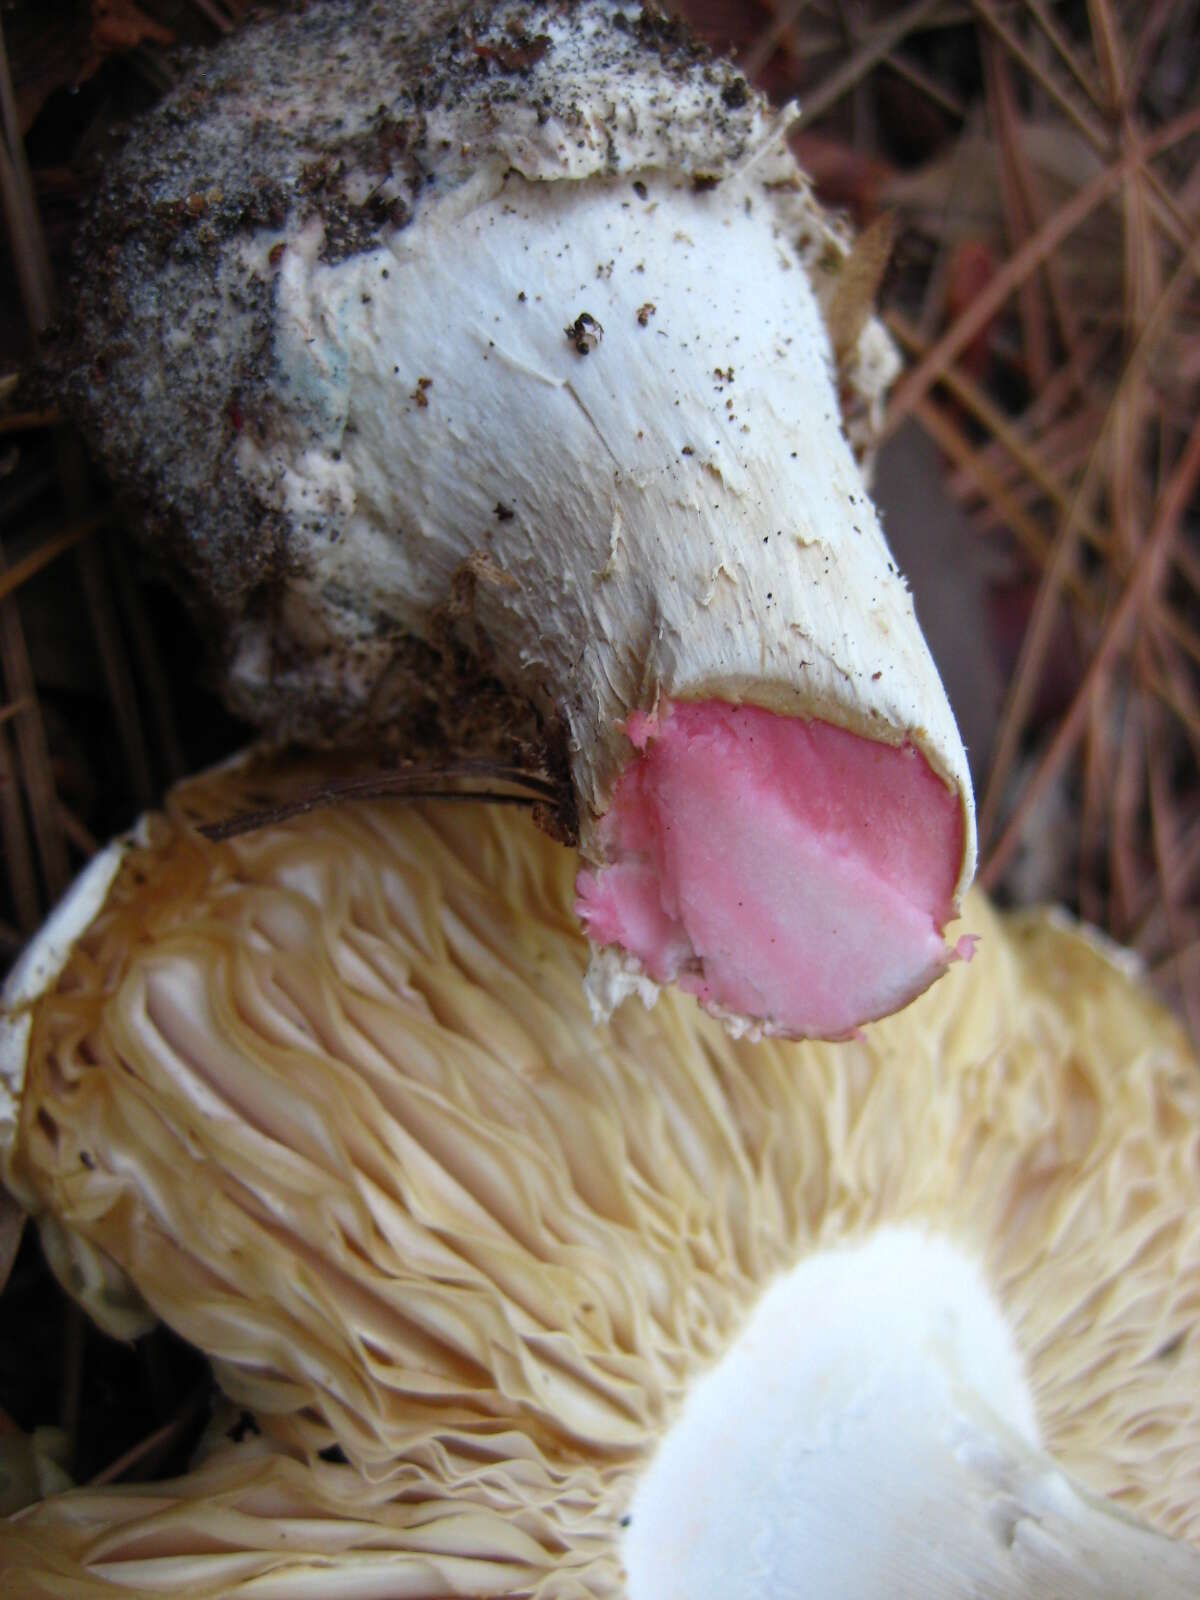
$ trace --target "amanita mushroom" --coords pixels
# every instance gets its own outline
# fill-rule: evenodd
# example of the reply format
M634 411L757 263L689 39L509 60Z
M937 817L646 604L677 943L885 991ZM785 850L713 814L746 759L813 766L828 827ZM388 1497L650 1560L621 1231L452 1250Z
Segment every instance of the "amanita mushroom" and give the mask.
M270 1437L247 1456L231 1448L196 1479L98 1500L83 1492L47 1502L0 1535L0 1572L22 1575L26 1592L103 1597L102 1577L161 1595L526 1595L731 1600L747 1596L1190 1596L1200 1593L1200 1336L1200 1083L1183 1033L1095 940L1046 915L1004 921L973 899L981 950L906 1010L840 1045L737 1040L678 994L593 1026L579 983L588 953L573 916L574 857L514 812L472 803L343 805L214 845L195 827L279 796L283 773L258 761L193 781L66 904L50 958L35 946L11 988L2 1066L14 1101L4 1143L9 1184L50 1228L53 1260L98 1318L129 1332L135 1296L212 1355L222 1385Z
M598 1016L627 994L676 980L734 1025L788 1035L840 1036L909 1000L946 967L942 935L974 870L974 824L966 760L944 694L871 506L854 446L866 451L895 357L879 325L839 295L848 243L815 204L786 144L788 122L672 21L600 0L464 9L458 1L315 3L215 48L139 128L113 167L91 233L63 367L96 449L205 622L231 703L275 737L458 751L530 749L566 775L584 859L577 907L596 949L588 986Z

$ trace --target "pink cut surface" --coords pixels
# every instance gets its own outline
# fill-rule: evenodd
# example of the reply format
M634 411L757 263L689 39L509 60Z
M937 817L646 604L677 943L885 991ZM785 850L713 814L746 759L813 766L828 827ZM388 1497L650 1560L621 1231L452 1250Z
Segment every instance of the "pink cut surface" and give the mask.
M623 947L655 981L678 983L708 1007L755 1019L782 1035L837 1038L903 1005L938 976L950 958L940 931L950 917L963 848L963 820L958 799L913 746L886 746L822 722L783 717L756 707L707 701L669 704L654 718L635 712L626 729L636 752L618 780L612 805L599 827L605 865L578 874L577 910L593 943Z

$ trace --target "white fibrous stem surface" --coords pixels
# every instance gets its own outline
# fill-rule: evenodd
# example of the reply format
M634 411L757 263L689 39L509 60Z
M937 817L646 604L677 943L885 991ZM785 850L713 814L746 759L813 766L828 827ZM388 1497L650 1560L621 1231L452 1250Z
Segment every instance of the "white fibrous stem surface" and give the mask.
M868 496L863 473L896 357L865 302L845 316L848 239L815 202L786 142L790 121L668 18L600 1L465 14L454 0L365 1L355 13L317 3L215 50L131 141L107 187L92 275L80 284L80 321L95 325L73 377L105 459L187 575L187 593L215 637L219 672L235 708L277 738L387 748L435 766L449 754L544 770L556 799L543 820L579 845L606 903L588 990L599 1016L628 994L682 981L735 1028L837 1036L911 998L946 966L942 930L973 874L976 840L966 759L941 685ZM912 806L917 853L934 838L937 872L902 894L853 853L838 827L796 831L784 805L795 771L756 787L762 808L703 791L692 809L720 860L734 841L772 869L790 903L741 920L792 957L769 975L735 929L737 905L698 861L628 894L648 863L603 825L634 756L629 719L665 717L670 707L749 708L919 758L941 791L926 817ZM855 982L830 997L836 966L804 953L834 948L843 904L859 909L846 964ZM850 826L875 827L877 791L864 767L844 809ZM655 790L660 832L674 824L663 790Z
M319 261L320 230L291 242L280 264L277 348L282 384L298 396L294 431L261 446L247 429L237 455L249 487L289 514L305 569L289 595L291 625L316 636L386 616L419 633L464 561L476 561L479 614L512 668L568 720L579 792L590 814L602 815L628 751L621 725L632 709L652 710L660 697L744 699L790 715L822 715L867 737L916 740L946 781L965 784L959 741L935 671L841 427L828 343L812 289L752 162L708 193L696 194L681 180L649 172L641 200L629 175L565 183L530 182L511 172L499 193L472 202L469 189L426 211L421 229L333 266ZM249 679L262 668L263 640L248 621L236 670ZM565 331L586 311L604 330L598 345L583 355Z
M459 190L389 245L332 266L319 261L320 228L290 243L279 268L278 382L297 398L294 428L261 444L248 429L237 458L250 490L289 519L299 564L288 598L288 628L311 643L304 673L323 647L377 633L379 650L360 649L363 699L390 643L383 617L418 635L461 572L472 573L475 615L497 647L502 671L566 727L586 860L601 869L620 863L617 835L599 826L632 755L630 716L667 714L671 704L741 705L850 732L872 749L905 747L934 778L927 803L906 806L914 854L930 858L930 876L901 890L881 882L848 834L873 827L901 780L863 760L859 780L839 787L836 836L795 825L778 810L791 782L824 783L821 764L754 774L733 805L688 779L713 857L730 862L733 843L768 870L786 906L737 917L739 883L724 884L691 853L682 894L655 870L654 916L668 931L639 943L627 915L612 914L590 990L599 1015L647 980L685 980L709 1007L790 1034L838 1035L905 1002L945 967L941 930L973 869L974 841L965 758L943 692L842 427L825 324L759 167L775 176L773 130L755 159L708 192L660 174L540 184L510 172L498 195ZM244 624L233 671L249 693L274 669L264 621Z
M964 1596L1123 1600L1133 1595L1182 1598L1198 1592L1200 1558L1132 1523L1075 1487L1041 1448L1032 1393L1015 1340L982 1272L957 1246L913 1228L885 1228L863 1243L818 1253L772 1284L719 1364L696 1384L632 1497L623 1540L629 1600L760 1600L765 1595L804 1595L807 1600L845 1600L908 1595L951 1600Z

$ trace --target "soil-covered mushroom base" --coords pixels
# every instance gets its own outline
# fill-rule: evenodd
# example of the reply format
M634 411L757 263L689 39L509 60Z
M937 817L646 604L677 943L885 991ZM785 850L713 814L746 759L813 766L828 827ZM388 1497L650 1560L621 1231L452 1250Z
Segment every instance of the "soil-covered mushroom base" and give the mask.
M912 998L945 967L942 933L975 869L973 805L966 759L945 695L868 494L863 470L896 354L864 303L851 334L830 332L849 241L816 204L787 144L790 122L672 24L601 1L479 16L425 4L409 30L404 7L316 4L300 15L225 41L134 134L112 172L94 224L95 269L81 278L75 342L65 342L66 384L101 455L209 625L219 678L231 705L275 739L416 747L440 732L456 754L480 755L519 740L570 789L556 822L595 870L613 865L603 824L630 756L627 721L684 701L757 708L919 756L936 779L916 842L936 837L944 857L915 893L842 895L874 908L879 962L835 945L810 855L776 831L773 864L792 917L775 944L795 954L759 983L763 938L740 960L693 935L682 960L660 960L614 916L590 988L598 1013L677 974L735 1028L840 1035ZM736 925L738 882L718 872L691 875L692 927ZM847 837L878 817L881 797L867 759L843 794ZM754 772L754 789L782 806L788 773ZM385 59L368 104L361 73L364 48ZM730 857L735 836L724 826L713 848ZM830 1004L845 966L858 980ZM677 897L660 872L659 903Z

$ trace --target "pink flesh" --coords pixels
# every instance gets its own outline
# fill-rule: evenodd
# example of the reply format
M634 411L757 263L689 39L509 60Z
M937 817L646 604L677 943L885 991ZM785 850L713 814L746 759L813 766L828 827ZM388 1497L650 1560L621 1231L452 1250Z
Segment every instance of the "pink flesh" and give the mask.
M635 712L626 731L638 752L618 779L612 806L600 824L600 843L608 864L579 874L576 907L593 942L623 946L659 982L675 981L706 1004L768 1023L772 1031L797 1036L839 1037L905 1003L941 973L949 957L939 931L949 918L964 844L959 800L912 746L886 746L827 724L784 717L753 707L709 701L670 705L656 719Z

